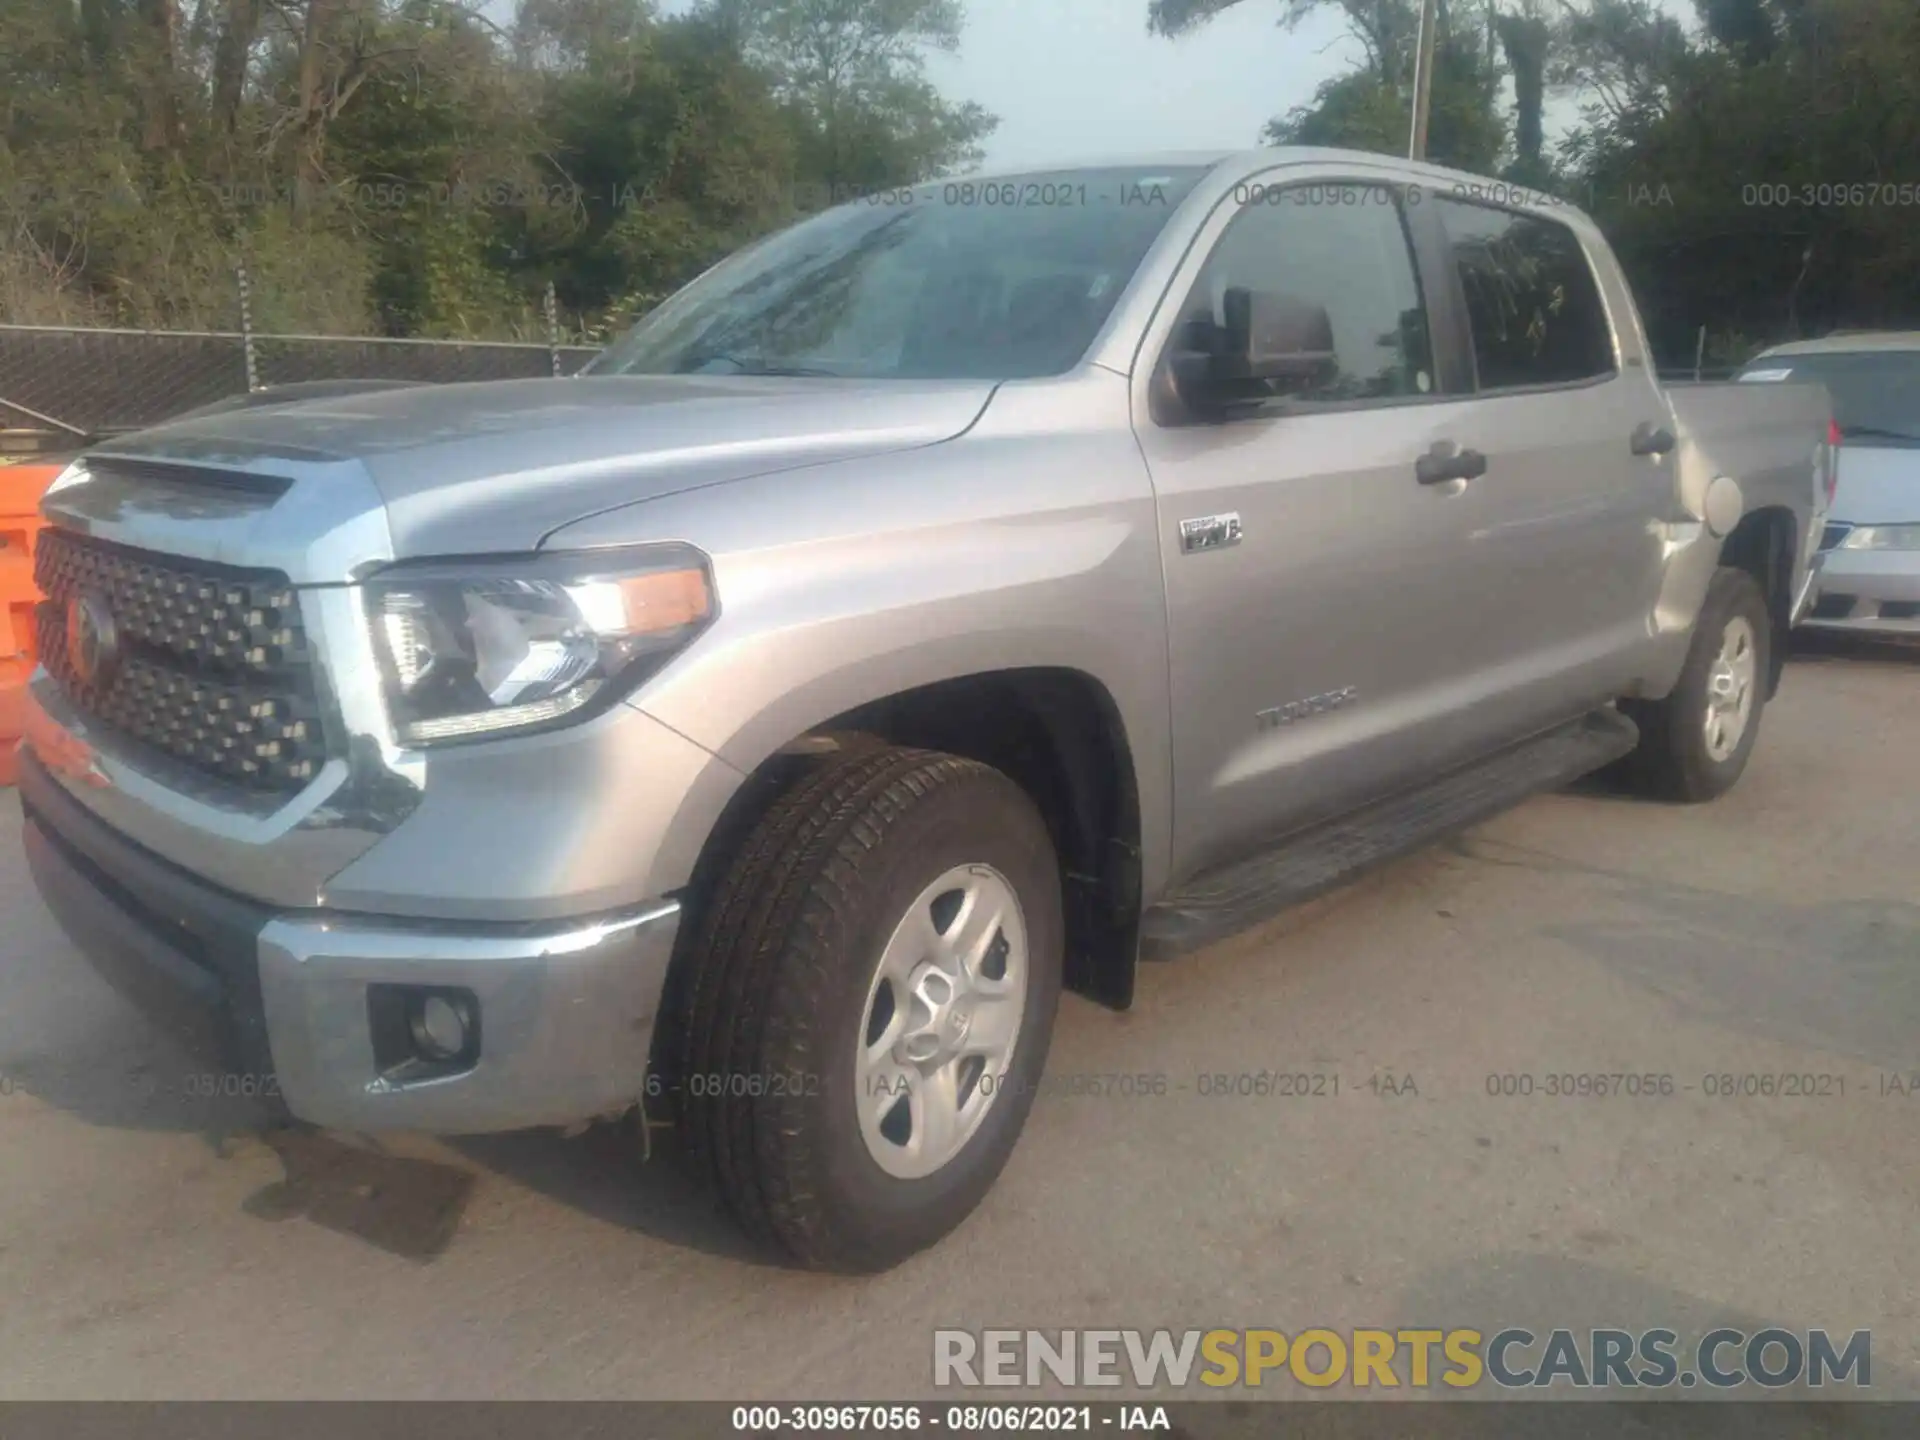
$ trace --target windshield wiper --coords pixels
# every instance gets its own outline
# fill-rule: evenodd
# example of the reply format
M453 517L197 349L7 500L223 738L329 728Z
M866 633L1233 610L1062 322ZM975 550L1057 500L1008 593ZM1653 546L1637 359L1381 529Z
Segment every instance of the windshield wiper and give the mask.
M1843 439L1857 437L1890 439L1920 444L1920 433L1914 433L1891 428L1871 425L1842 425L1841 430Z
M771 363L756 357L745 357L726 352L713 352L697 355L683 365L680 373L696 373L706 365L717 362L733 365L743 374L758 376L811 377L837 377L839 372L822 368Z

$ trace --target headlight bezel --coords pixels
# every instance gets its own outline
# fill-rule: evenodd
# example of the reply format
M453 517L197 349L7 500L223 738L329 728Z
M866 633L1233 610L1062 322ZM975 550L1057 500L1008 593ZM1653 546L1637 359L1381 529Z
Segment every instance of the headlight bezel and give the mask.
M720 608L709 555L684 542L650 542L637 545L510 555L449 556L397 561L363 577L357 585L393 742L407 749L431 749L541 733L580 723L610 709L669 662L716 622Z

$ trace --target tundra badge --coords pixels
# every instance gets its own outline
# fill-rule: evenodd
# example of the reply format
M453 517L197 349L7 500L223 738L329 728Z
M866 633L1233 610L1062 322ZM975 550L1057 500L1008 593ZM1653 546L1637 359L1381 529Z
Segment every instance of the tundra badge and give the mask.
M1307 697L1261 711L1255 715L1259 730L1271 730L1310 716L1327 712L1349 704L1357 697L1357 689L1351 685L1340 689Z

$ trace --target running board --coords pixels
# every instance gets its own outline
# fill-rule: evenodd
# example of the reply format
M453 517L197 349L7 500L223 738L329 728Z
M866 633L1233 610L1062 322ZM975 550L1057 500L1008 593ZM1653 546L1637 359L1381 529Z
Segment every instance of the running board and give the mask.
M1415 851L1438 838L1497 815L1537 793L1561 787L1630 753L1639 741L1639 730L1629 718L1607 707L1439 779L1301 833L1262 854L1205 872L1146 912L1142 920L1141 958L1168 960L1254 926L1377 865Z

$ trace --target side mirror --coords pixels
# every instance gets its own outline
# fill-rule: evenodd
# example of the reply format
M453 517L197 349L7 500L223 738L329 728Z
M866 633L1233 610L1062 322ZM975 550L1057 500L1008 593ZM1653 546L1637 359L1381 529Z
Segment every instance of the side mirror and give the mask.
M1327 309L1284 294L1232 287L1223 294L1223 324L1204 316L1185 323L1169 359L1172 384L1184 406L1198 415L1218 415L1238 404L1250 404L1315 387L1330 380L1339 371Z

